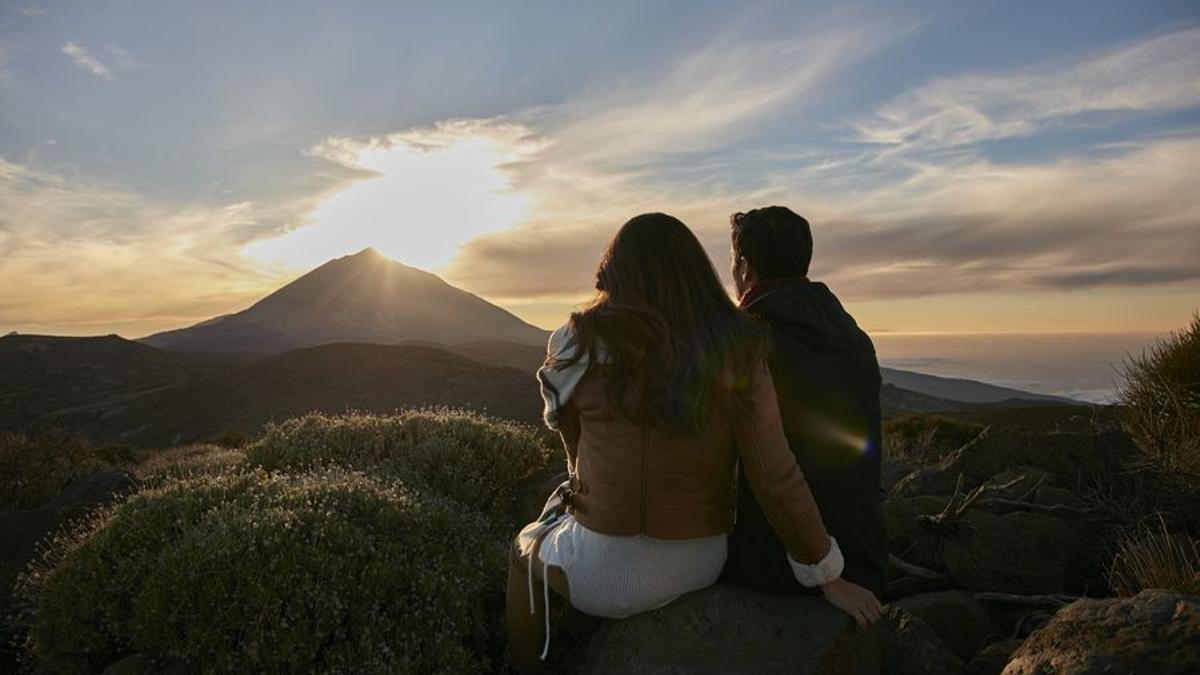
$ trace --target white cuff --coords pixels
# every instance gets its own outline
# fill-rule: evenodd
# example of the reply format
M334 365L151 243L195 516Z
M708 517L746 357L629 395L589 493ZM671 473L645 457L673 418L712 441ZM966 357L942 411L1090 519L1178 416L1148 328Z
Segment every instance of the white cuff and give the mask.
M810 588L830 582L840 577L844 567L844 559L836 540L830 535L830 549L820 562L813 564L801 564L788 555L788 560L797 581L804 586Z

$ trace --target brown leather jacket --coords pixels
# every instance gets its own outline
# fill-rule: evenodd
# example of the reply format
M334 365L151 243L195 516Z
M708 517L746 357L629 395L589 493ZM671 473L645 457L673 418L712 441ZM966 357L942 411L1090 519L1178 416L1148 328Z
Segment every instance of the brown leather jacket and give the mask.
M815 501L784 435L773 380L765 365L760 365L749 377L750 410L713 420L709 431L701 437L690 437L633 423L610 404L605 390L607 379L604 367L591 369L579 383L564 411L559 425L574 478L568 507L580 524L592 530L609 535L645 535L662 539L700 538L733 530L737 463L739 458L753 493L792 558L803 564L817 564L829 550L830 542Z

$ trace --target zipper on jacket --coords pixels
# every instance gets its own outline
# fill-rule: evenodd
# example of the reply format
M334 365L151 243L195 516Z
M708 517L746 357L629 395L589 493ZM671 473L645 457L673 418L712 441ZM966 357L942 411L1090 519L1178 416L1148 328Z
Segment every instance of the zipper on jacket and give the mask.
M640 525L639 527L640 533L645 534L647 527L647 480L650 439L650 430L648 426L644 428L642 449L641 486Z

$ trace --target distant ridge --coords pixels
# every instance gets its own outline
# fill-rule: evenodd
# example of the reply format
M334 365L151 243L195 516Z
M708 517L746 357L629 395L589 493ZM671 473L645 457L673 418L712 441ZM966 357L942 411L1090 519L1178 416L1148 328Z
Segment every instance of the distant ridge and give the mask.
M1030 402L1076 404L1082 403L1068 398L1034 393L985 383L969 379L941 377L915 372L882 367L881 372L884 382L889 383L901 388L941 398L970 403L1002 403L1016 400Z
M356 254L331 260L241 311L207 320L189 327L150 335L138 341L160 348L185 351L273 354L301 347L342 342L389 344L412 341L452 344L483 340L501 340L524 345L544 345L549 334L484 299L448 284L436 275L398 263L369 248Z

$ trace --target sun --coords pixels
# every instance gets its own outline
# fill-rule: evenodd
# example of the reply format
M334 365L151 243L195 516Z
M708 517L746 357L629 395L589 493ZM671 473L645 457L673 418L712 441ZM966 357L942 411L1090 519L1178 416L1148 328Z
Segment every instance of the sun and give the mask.
M460 245L481 234L511 228L525 218L530 204L529 196L514 188L508 165L525 157L529 151L520 128L454 123L367 140L331 139L315 149L314 153L375 175L354 183L323 201L310 215L309 223L277 238L254 243L243 251L254 259L303 268L370 246L387 256L413 266L432 271L442 270L451 263Z

